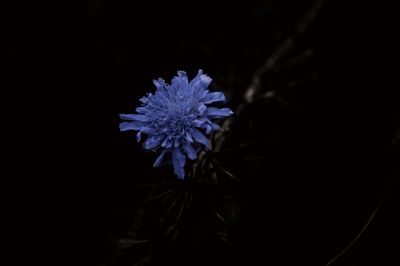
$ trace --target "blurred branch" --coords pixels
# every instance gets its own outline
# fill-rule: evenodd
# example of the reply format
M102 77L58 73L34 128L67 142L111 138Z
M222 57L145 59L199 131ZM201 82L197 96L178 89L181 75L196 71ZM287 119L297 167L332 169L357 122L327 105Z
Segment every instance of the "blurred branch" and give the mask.
M273 90L261 93L261 78L271 71L272 69L276 68L280 60L286 56L295 46L295 40L306 31L315 19L326 2L328 0L317 0L305 15L295 27L295 31L293 35L286 37L281 44L278 45L276 49L266 60L262 66L255 70L252 79L243 96L244 102L239 105L235 111L235 115L239 115L247 104L253 103L257 98L269 98L277 95ZM234 120L234 116L225 120L222 126L222 130L215 135L214 152L218 152L222 147L224 139L224 132L228 131ZM311 55L311 51L307 50L306 52L301 54L299 58L296 58L295 62ZM293 64L294 62L289 62Z
M325 4L326 0L317 0L303 18L296 26L294 35L286 37L283 42L279 45L275 51L265 62L261 67L256 70L254 74L250 84L244 94L244 98L245 102L250 103L254 101L257 95L261 89L260 83L261 77L267 73L276 66L281 59L294 47L295 43L295 38L301 35L306 31L309 26L315 19L324 4Z

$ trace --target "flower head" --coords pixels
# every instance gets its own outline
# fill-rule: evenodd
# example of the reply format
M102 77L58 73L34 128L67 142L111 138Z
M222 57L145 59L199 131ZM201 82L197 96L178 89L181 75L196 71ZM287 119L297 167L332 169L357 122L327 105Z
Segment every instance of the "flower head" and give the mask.
M158 167L168 153L172 154L172 160L174 171L178 178L183 179L185 175L184 168L186 157L192 160L196 159L199 148L204 147L210 149L210 143L206 135L221 128L212 120L229 116L234 113L228 108L218 108L206 106L215 102L226 102L223 92L209 92L207 89L212 79L199 70L197 76L189 82L185 71L178 71L178 75L173 78L170 85L162 79L152 81L156 87L156 91L154 94L150 93L140 99L143 105L135 109L138 114L120 114L120 118L127 121L120 124L120 131L133 130L138 131L136 138L139 142L143 133L147 136L143 144L144 149L159 150L160 154L154 163L153 167Z

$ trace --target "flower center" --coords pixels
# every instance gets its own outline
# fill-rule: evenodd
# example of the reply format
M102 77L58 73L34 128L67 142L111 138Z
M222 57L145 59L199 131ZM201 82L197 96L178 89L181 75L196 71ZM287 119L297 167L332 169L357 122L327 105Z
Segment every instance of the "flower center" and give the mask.
M182 113L176 113L174 114L170 114L168 118L166 120L164 125L165 129L167 129L166 133L171 136L178 137L179 137L183 136L188 128L190 127L192 119L188 116Z

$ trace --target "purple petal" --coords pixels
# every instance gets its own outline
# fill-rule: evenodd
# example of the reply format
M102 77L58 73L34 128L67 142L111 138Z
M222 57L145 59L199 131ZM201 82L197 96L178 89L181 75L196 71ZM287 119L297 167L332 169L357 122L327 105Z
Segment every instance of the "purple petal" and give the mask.
M185 71L177 71L178 75L178 76L173 77L171 81L171 85L170 89L173 91L176 96L182 96L182 93L187 92L187 91L189 87L188 79Z
M212 130L211 126L209 125L207 125L206 128L206 134L210 134Z
M201 126L200 128L206 129L206 134L208 134L212 132L213 131L219 130L220 128L220 126L216 124L211 122L208 120L206 120Z
M192 136L189 132L185 132L185 138L188 142L192 143L190 142L193 142L193 140Z
M166 147L165 148L167 149L172 148L173 144L173 142L171 139L169 142L168 140Z
M161 144L162 147L166 147L169 140L168 136L167 138L166 136Z
M208 139L205 137L203 133L198 130L192 127L191 132L194 139L195 140L200 143L204 145L208 148L211 149L210 143Z
M134 121L130 122L123 122L119 124L120 131L133 130L139 130L146 125L145 124L145 123L138 121Z
M214 123L210 123L210 125L212 129L212 131L215 131L220 129L220 126Z
M185 165L185 157L182 153L179 148L174 148L172 152L172 156L173 162L174 160L176 164L182 167Z
M231 115L234 113L228 108L221 108L221 109L213 107L208 107L203 114L204 115L209 117L210 118L215 118L226 117Z
M136 119L133 118L133 114L120 114L119 117L120 115L120 119L125 120L131 121Z
M212 80L211 78L204 74L203 74L202 70L199 70L198 75L189 83L189 87L190 87L194 88L197 93L199 93L203 91L208 87ZM201 96L200 99L204 97L205 96ZM198 96L200 96L199 94Z
M140 131L136 134L136 138L137 142L140 142L141 138L141 131Z
M146 149L152 149L160 145L163 139L163 137L161 136L151 136L144 142L143 147Z
M196 119L192 121L191 125L195 127L201 127L205 122L204 120Z
M162 86L158 88L157 87L156 94L158 98L163 100L164 101L168 101L169 103L170 99L170 96L168 92L164 86Z
M198 72L197 76L190 81L189 86L193 86L197 84L200 80L202 75L203 75L203 71L200 69Z
M120 114L120 118L124 120L133 121L139 121L146 122L150 120L151 118L146 115L129 114Z
M155 85L157 89L161 88L165 86L165 81L163 79L159 78L158 80L153 80L153 84Z
M189 83L188 84L188 79L187 75L185 71L178 71L177 74L178 72L178 76L181 82L181 84L185 90L187 88Z
M149 128L149 127L144 126L140 128L140 131L143 133L145 133L149 135L153 135L154 134L154 130L153 128Z
M153 167L159 167L161 162L162 162L162 161L167 150L163 150L161 154L159 156L155 161L153 165Z
M146 106L140 106L142 107L138 107L134 110L136 110L136 112L141 113L148 113L149 111L148 107Z
M181 152L179 148L174 148L172 152L172 160L174 168L174 172L177 176L178 178L183 179L185 175L184 169L185 161L185 157Z
M200 114L203 114L204 112L207 108L208 107L201 103L196 107L196 111Z
M179 139L175 139L174 142L174 147L176 148L180 146L180 140Z
M206 103L204 104L209 104L215 102L224 102L227 100L222 92L211 92L213 93L208 93L202 100L201 98L201 102Z
M183 148L186 153L191 160L193 160L197 158L197 153L195 149L188 143L185 143L183 146Z
M208 87L212 80L210 77L204 74L202 76L201 74L200 80L200 84L205 90Z

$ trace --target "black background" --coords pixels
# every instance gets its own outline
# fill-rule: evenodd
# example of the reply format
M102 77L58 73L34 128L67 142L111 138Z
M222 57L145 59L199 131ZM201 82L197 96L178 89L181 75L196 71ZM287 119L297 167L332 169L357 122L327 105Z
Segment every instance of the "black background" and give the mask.
M16 198L21 208L10 207L13 213L23 214L17 225L19 231L34 233L23 246L40 247L38 253L55 265L104 265L113 260L113 249L108 237L120 227L115 217L123 216L137 203L138 183L164 175L171 179L170 169L151 169L154 154L144 153L132 134L118 132L118 114L133 112L139 97L153 89L152 79L162 77L167 80L180 69L185 70L192 78L200 67L215 80L214 86L225 91L232 110L239 104L255 70L271 55L287 36L295 36L295 27L315 1L248 1L235 3L173 1L102 1L86 1L81 5L22 5L17 2L3 9L6 77L7 91L15 104L5 107L7 116L15 114L8 128L19 128L9 134L17 137L9 157L18 161L9 180L18 192ZM267 77L262 86L278 90L285 81L304 80L308 82L280 95L294 108L284 108L274 101L250 106L239 120L232 142L255 141L259 146L246 151L265 158L261 162L247 163L239 170L234 160L229 165L242 180L240 194L243 214L234 231L234 241L229 245L218 244L168 246L154 255L153 264L169 263L190 265L249 264L287 265L292 264L323 265L342 250L359 232L376 207L399 164L399 145L392 141L399 126L399 99L396 95L396 52L394 18L391 8L375 1L352 5L328 0L304 35L297 38L292 56L310 48L313 56L286 75L277 70ZM375 218L352 250L332 265L397 265L399 245L396 231L398 206L395 198L399 182L395 180ZM250 120L255 122L251 132L240 124Z

